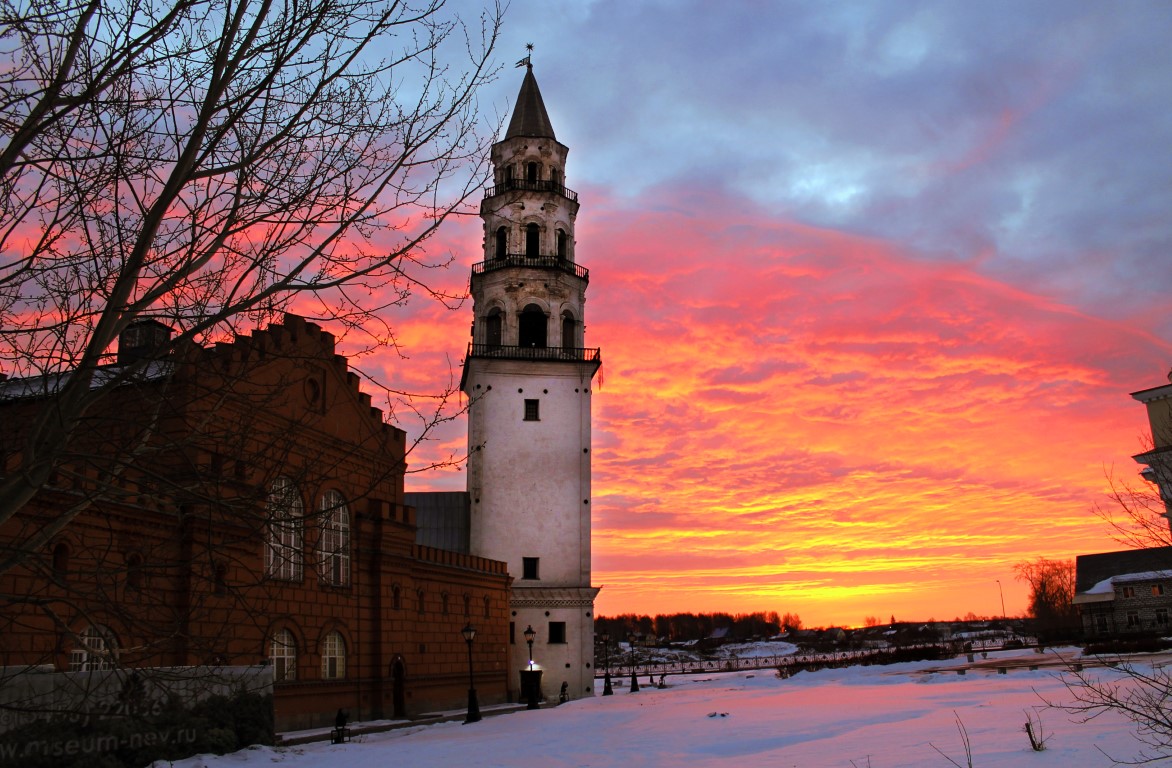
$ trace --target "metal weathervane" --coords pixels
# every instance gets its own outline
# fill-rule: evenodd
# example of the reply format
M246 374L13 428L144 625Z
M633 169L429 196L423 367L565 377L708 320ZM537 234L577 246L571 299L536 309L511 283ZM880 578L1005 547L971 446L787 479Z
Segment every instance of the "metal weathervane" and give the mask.
M531 42L526 44L527 56L516 63L515 67L521 67L523 66L531 68L531 56L534 46Z

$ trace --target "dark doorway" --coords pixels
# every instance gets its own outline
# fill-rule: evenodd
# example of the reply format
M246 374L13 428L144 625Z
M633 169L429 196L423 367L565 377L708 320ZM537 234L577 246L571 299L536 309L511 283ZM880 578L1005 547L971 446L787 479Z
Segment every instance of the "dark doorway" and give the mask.
M400 656L394 660L392 667L392 718L397 719L402 719L407 717L406 700L406 675L405 664Z
M547 344L547 319L545 314L539 306L531 304L524 308L520 316L519 339L519 346L526 347L546 348Z
M539 254L539 237L540 233L539 226L535 223L531 223L526 226L526 250L525 255L528 257L537 257Z
M571 350L577 347L575 338L576 324L572 315L568 311L563 315L562 322L562 347L566 350Z
M565 231L559 228L556 233L557 239L557 255L559 259L565 260L567 257L567 236Z
M529 162L526 167L526 181L533 183L538 180L538 164L534 162Z

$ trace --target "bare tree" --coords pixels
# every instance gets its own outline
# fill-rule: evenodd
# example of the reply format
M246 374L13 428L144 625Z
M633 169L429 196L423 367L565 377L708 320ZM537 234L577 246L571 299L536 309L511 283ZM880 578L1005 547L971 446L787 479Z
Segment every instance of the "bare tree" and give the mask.
M428 258L423 246L447 217L462 211L482 184L489 131L481 130L475 95L494 72L489 62L500 22L501 7L491 7L471 25L446 12L443 1L330 0L314 3L237 0L5 0L0 7L0 123L9 142L0 148L0 365L7 376L22 380L18 394L46 398L0 481L0 525L12 519L67 461L80 423L119 385L141 376L153 361L191 344L226 339L239 324L257 325L297 300L298 311L377 334L377 310L403 302L413 290L429 293L424 270L445 260ZM175 332L132 365L109 367L111 346L123 331L143 317L162 321ZM70 521L67 511L31 536L22 550L34 552Z
M1015 576L1018 580L1026 582L1030 588L1029 614L1036 620L1039 637L1067 636L1079 626L1078 612L1073 603L1075 591L1075 564L1073 560L1054 560L1040 557L1030 561L1023 561L1014 565Z
M1115 540L1130 548L1146 548L1172 545L1172 535L1170 531L1169 504L1161 495L1160 486L1154 481L1157 475L1168 470L1163 463L1157 462L1155 468L1148 467L1153 479L1144 474L1145 482L1138 484L1122 479L1113 472L1107 474L1109 489L1107 500L1103 503L1094 505L1093 512L1109 526Z

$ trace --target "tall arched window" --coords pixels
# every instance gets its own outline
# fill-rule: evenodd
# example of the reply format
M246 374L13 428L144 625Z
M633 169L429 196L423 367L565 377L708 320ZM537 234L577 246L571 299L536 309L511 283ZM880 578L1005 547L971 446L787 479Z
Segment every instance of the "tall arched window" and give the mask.
M291 632L287 629L282 629L273 635L269 647L269 660L273 667L273 682L291 681L296 679L296 660L297 652L295 640Z
M291 480L279 476L270 487L267 509L267 534L265 552L266 576L275 579L300 581L303 575L302 552L304 508L299 492Z
M507 228L504 226L499 226L495 233L495 243L494 256L499 259L507 257Z
M538 181L538 175L539 167L536 162L528 162L526 166L526 181L532 183Z
M98 671L112 669L117 652L117 643L113 633L105 626L88 626L78 635L76 644L70 654L70 671Z
M335 586L347 586L350 582L350 519L344 499L337 491L331 490L324 494L320 502L321 522L321 532L318 549L318 558L321 582Z
M562 322L562 349L569 350L577 348L576 329L576 323L572 314L568 311L563 313Z
M346 652L345 643L341 635L336 631L332 631L323 638L322 647L322 662L321 675L322 679L340 679L345 677L346 665Z
M539 256L540 248L540 231L539 226L535 223L531 223L526 226L526 248L525 255L528 257L535 257Z
M52 565L53 577L63 582L68 576L70 560L70 549L68 543L60 542L52 549Z
M550 177L551 185L555 191L562 192L562 178L560 169L556 168L550 168Z
M567 259L568 249L566 232L560 228L556 230L556 241L557 255L559 259Z
M494 308L485 318L484 339L484 343L491 347L499 347L502 343L502 336L503 314L499 308Z
M547 319L543 310L535 304L525 306L520 316L519 331L519 346L526 347L546 348L547 344Z

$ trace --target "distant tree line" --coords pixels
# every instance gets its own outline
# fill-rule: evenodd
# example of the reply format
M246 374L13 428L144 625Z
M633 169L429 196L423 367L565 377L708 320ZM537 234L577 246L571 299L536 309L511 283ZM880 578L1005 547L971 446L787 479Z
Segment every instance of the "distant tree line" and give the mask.
M716 630L728 628L728 636L739 639L774 636L786 630L802 629L802 622L797 614L772 611L741 614L718 613L685 613L648 615L624 614L612 617L597 616L595 620L595 636L607 634L615 641L625 640L631 634L662 639L668 642L682 642L710 637Z

